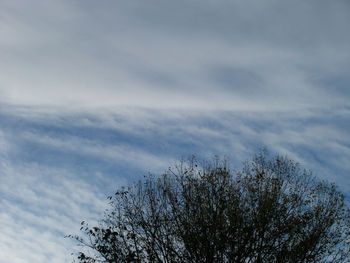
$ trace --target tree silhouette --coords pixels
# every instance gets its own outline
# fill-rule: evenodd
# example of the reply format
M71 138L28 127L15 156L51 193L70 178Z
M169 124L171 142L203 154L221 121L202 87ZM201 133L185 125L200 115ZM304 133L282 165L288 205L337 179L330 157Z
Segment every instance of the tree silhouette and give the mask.
M188 162L182 162L159 177L148 175L144 180L116 192L114 196L109 197L110 208L97 226L91 227L82 221L82 236L72 236L87 250L78 253L77 258L80 263L105 262L111 263L124 262L189 262L193 263L234 262L349 262L349 211L344 204L344 197L333 184L317 180L310 171L302 170L298 164L288 158L279 156L269 159L267 152L260 152L251 161L247 161L241 171L231 171L226 162L218 159L201 165L194 159Z

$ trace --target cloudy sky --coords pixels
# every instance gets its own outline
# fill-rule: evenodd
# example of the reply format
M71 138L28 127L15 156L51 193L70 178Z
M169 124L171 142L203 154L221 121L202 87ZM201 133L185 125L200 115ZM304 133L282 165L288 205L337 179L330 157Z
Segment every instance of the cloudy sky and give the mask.
M200 158L209 158L215 155L228 157L233 167L239 168L242 162L259 149L266 147L273 153L285 154L315 172L320 178L336 182L350 201L350 15L350 4L348 0L316 0L302 1L258 0L180 0L174 1L146 0L107 0L101 1L83 0L0 0L0 263L49 262L57 263L70 262L75 245L63 236L78 233L81 220L94 222L100 218L106 206L106 197L119 187L139 179L148 172L161 173L178 160L195 154Z

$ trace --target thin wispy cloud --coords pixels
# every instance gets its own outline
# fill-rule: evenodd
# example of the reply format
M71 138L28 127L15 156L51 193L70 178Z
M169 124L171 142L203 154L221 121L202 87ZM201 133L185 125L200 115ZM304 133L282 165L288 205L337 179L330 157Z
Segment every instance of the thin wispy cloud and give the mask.
M6 248L2 260L7 259L14 252L16 240L23 240L19 243L24 249L11 262L25 262L25 258L36 258L40 262L48 261L61 262L64 254L71 249L71 243L61 240L65 234L76 233L81 220L95 220L101 216L106 204L106 197L120 186L139 179L148 172L162 173L177 160L196 154L200 158L210 158L214 155L226 156L234 168L239 168L242 162L261 147L266 146L273 152L285 154L301 163L307 168L312 168L320 178L336 182L348 197L350 190L348 174L350 169L346 160L350 159L349 141L343 122L350 123L347 111L334 112L329 115L316 112L276 113L213 112L201 113L170 112L139 109L118 113L89 113L64 115L43 113L21 114L2 113L1 118L1 133L6 140L7 148L1 152L1 185L0 190L3 225L3 242ZM59 245L59 249L51 250L55 241ZM25 232L15 230L25 224Z

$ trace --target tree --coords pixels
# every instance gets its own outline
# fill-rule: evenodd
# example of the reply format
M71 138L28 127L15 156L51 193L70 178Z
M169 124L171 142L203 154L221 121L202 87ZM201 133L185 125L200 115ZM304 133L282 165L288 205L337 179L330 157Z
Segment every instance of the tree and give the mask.
M236 262L350 262L347 256L349 252L349 212L344 203L344 198L335 185L316 179L310 171L302 170L298 164L288 158L279 156L269 158L267 152L260 152L251 161L247 161L241 171L230 171L226 161L216 159L212 162L199 165L195 158L188 162L182 162L159 177L148 175L144 180L116 192L114 196L109 197L110 207L98 226L91 227L82 221L83 236L72 236L88 250L78 253L77 257L80 263L105 262L111 263L128 262L189 262L193 263Z

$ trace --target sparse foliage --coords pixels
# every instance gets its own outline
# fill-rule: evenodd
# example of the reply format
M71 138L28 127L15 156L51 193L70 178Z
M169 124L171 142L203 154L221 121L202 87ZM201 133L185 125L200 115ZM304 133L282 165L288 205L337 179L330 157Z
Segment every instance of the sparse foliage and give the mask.
M88 248L88 252L80 252L77 257L80 263L106 262L110 263L129 262L155 262L164 263L187 262L191 263L238 262L350 262L347 256L349 252L349 210L345 208L343 196L334 185L317 180L309 171L302 170L298 164L287 158L279 156L269 159L266 152L262 152L246 163L241 171L231 171L226 163L217 159L210 164L198 165L195 158L188 162L183 162L159 177L149 175L142 181L122 189L109 198L110 209L98 226L91 227L82 221L83 237L75 236L79 243Z

